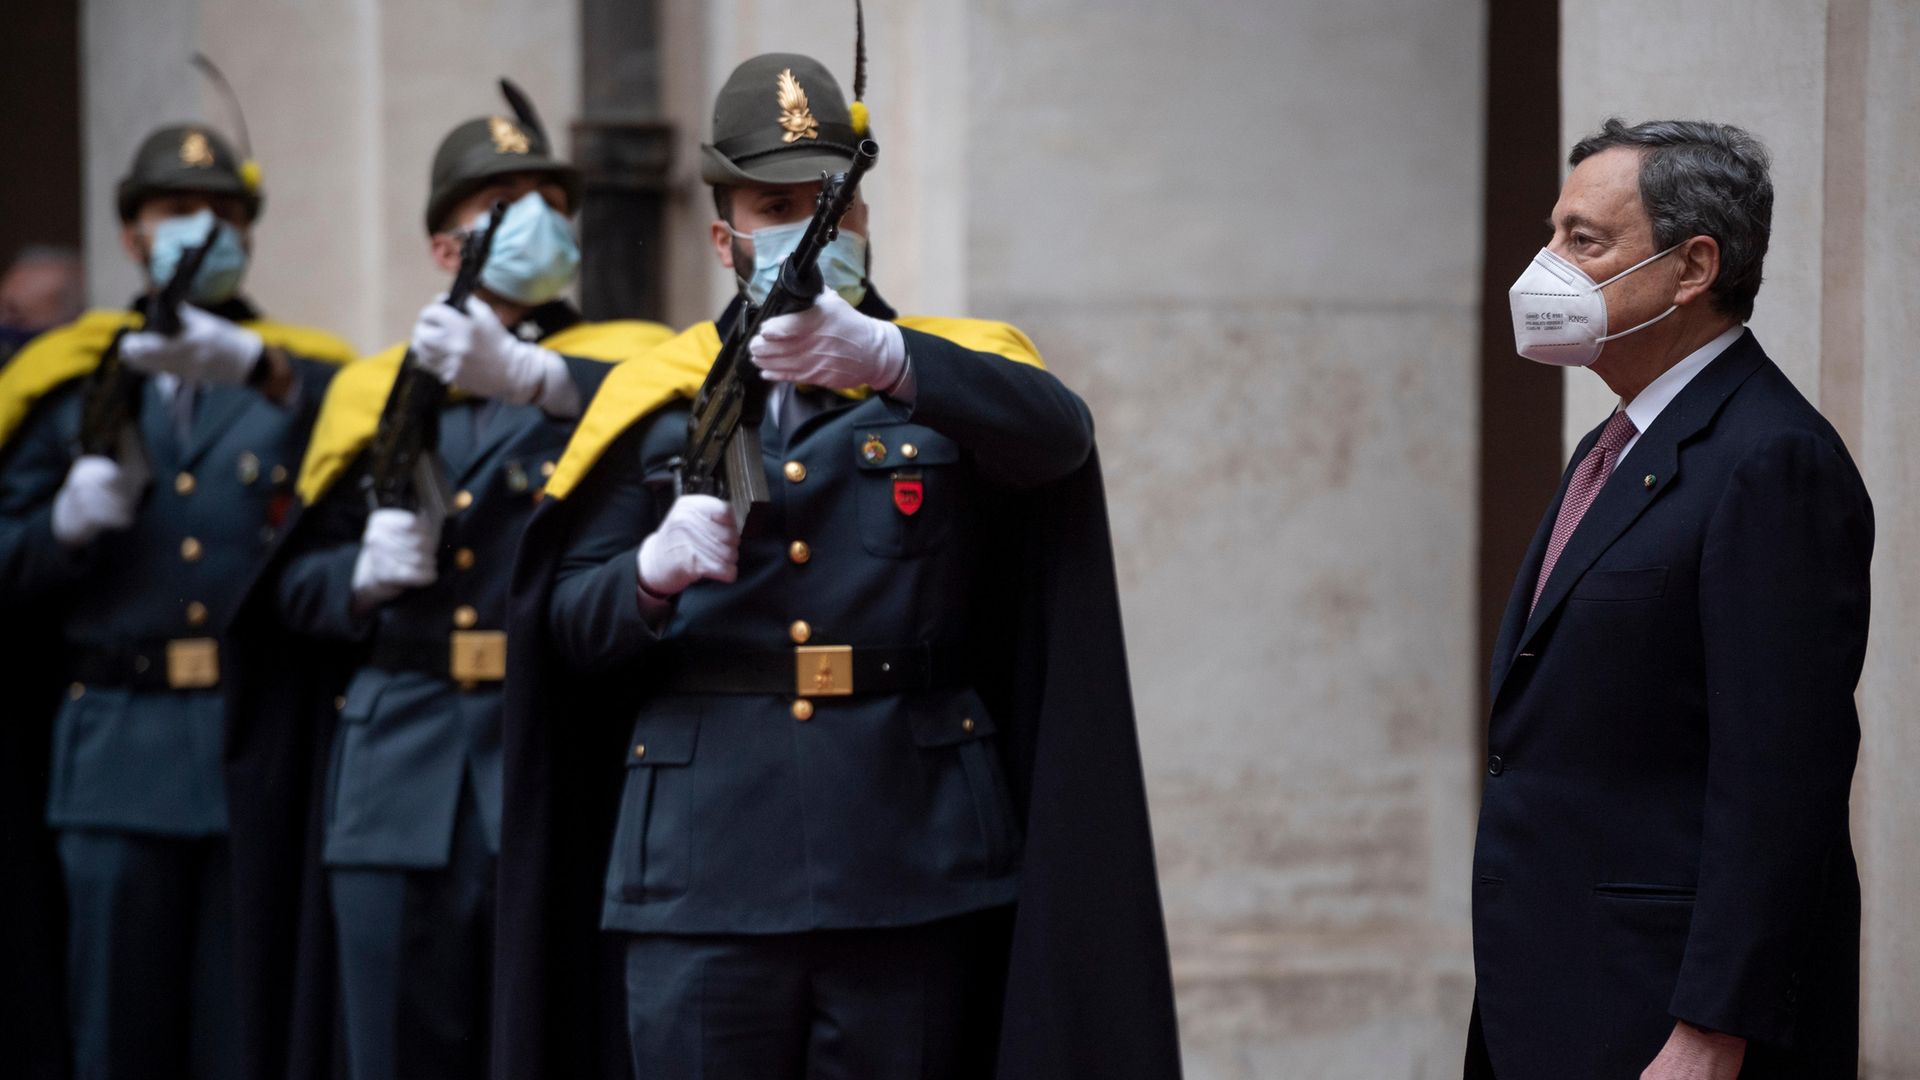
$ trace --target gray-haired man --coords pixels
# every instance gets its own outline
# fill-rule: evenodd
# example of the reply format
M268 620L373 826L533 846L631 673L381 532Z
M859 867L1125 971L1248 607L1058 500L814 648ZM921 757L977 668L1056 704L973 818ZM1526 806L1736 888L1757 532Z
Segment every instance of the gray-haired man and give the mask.
M1591 367L1621 399L1617 410L1581 442L1521 568L1494 652L1486 777L1474 871L1474 934L1478 988L1466 1075L1511 1080L1642 1077L1646 1080L1813 1080L1856 1075L1859 890L1848 834L1848 793L1859 732L1852 697L1866 647L1872 506L1842 441L1745 329L1761 279L1773 201L1766 154L1748 133L1723 124L1663 121L1629 127L1615 119L1573 149L1572 170L1552 214L1552 240L1510 290L1518 351L1539 362Z

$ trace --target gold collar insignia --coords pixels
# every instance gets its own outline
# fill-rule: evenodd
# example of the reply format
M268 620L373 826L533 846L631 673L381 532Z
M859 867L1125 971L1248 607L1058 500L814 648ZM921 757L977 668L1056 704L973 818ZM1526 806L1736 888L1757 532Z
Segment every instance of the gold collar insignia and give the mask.
M818 125L811 111L806 93L790 69L786 69L778 76L778 102L781 112L779 122L784 131L783 142L792 143L801 138L818 139Z

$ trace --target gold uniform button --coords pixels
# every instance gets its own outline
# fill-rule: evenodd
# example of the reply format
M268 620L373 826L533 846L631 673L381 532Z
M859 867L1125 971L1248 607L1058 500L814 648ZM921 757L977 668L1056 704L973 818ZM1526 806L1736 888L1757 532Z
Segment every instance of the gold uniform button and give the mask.
M472 549L463 547L456 551L454 557L455 566L459 569L464 570L470 569L475 565L476 555Z
M334 704L336 711L344 711L346 703L346 699L343 694L342 696L337 696L334 700Z
M176 475L174 483L174 488L177 494L184 496L192 495L196 488L196 479L191 472L181 472Z
M542 463L539 471L543 477L550 477L555 473L557 466L557 462L549 460Z
M787 461L784 466L784 476L789 482L797 484L803 482L807 475L807 467L800 461Z
M271 468L270 473L271 482L275 485L279 485L285 483L289 475L286 466L276 464Z
M795 644L804 644L810 640L812 632L809 624L803 620L795 620L790 627L790 636Z
M185 612L186 620L190 626L199 627L207 621L208 615L208 608L203 602L193 601L186 606Z
M796 699L792 706L792 715L797 721L805 722L811 719L814 714L814 707L812 701L805 699Z
M456 493L452 500L452 508L457 511L464 510L471 506L474 498L470 490L462 489Z
M203 554L203 544L197 538L190 536L183 539L180 546L180 555L183 560L190 563L199 561Z
M476 609L470 605L461 605L455 609L453 617L454 626L461 629L469 629L476 625L478 618Z
M964 732L971 733L975 730L976 726L975 721L971 718L965 718L961 725Z
M86 689L83 683L75 682L69 686L68 695L71 700L78 701L85 695Z
M645 758L647 751L645 744L639 744L634 747L633 754L636 760Z
M900 448L901 457L911 460L917 458L919 451L917 445L910 443L905 443Z
M803 541L793 541L789 548L789 559L796 564L805 564L811 559L810 546Z

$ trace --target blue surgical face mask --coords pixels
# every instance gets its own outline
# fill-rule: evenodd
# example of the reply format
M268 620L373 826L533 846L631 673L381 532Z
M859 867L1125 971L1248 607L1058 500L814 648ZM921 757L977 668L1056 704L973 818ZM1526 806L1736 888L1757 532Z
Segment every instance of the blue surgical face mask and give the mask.
M155 289L164 288L187 252L204 242L210 229L218 229L219 235L201 263L188 292L188 301L203 306L220 304L236 295L248 264L248 255L234 226L219 222L209 209L192 214L164 219L154 227L150 243L149 272Z
M786 258L791 255L804 235L809 221L759 228L747 234L726 226L736 238L751 237L754 248L754 266L752 277L743 281L749 298L755 304L764 303L777 279L780 267ZM823 250L818 264L824 283L856 308L867 295L868 243L863 236L843 228Z
M494 237L490 253L479 278L482 284L495 294L521 304L538 305L554 299L572 283L579 269L580 253L567 218L549 205L537 191L528 193L510 205ZM484 214L473 227L484 228Z

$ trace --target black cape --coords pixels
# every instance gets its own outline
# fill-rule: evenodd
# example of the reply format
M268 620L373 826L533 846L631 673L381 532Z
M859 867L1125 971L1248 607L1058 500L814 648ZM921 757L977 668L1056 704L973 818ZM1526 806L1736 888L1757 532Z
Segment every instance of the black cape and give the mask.
M282 625L273 593L280 570L326 503L292 512L269 559L249 590L225 643L228 705L225 752L239 993L238 1010L243 1076L255 1080L332 1080L336 1073L337 993L336 956L321 856L325 781L338 713L336 703L359 659L357 647L294 635Z
M979 692L1002 722L1001 747L1027 833L1020 894L1011 929L997 1063L1001 1080L1167 1080L1181 1074L1173 994L1126 659L1104 491L1096 453L1076 474L1035 491L1006 494L991 520L990 585L973 598L992 615L971 623L997 631L973 644ZM604 876L624 771L625 742L639 701L635 675L591 679L568 669L545 646L512 650L506 687L504 816L498 899L493 1076L500 1080L540 1077L626 1077L629 1072L619 935L599 932ZM576 513L565 499L544 504L524 535L514 579L510 632L516 642L542 642L553 575Z

